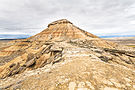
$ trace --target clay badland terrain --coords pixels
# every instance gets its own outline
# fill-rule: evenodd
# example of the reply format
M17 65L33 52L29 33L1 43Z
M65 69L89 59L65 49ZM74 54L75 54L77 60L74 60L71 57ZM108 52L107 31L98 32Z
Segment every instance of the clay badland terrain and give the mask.
M124 46L113 42L104 40L75 26L69 21L65 19L62 19L49 24L47 29L43 30L42 32L31 37L26 39L18 40L14 40L8 43L7 46L2 46L0 49L0 89L8 89L14 90L18 89L23 90L134 90L135 88L135 49L131 47Z

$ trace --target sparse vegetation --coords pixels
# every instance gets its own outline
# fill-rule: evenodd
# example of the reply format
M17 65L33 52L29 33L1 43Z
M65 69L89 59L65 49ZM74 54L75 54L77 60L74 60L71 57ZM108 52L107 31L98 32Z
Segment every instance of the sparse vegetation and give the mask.
M135 48L135 45L127 45L127 46Z

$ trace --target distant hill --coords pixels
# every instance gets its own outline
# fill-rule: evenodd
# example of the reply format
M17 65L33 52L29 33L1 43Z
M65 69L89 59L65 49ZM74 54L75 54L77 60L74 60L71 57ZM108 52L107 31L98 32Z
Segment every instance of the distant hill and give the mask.
M5 40L10 39L10 40L13 39L24 39L30 37L32 35L20 34L0 34L0 39L4 40L3 39ZM135 35L96 35L99 36L101 38L107 38L120 37L135 37Z
M100 38L107 38L120 37L135 37L135 35L99 35Z
M30 37L30 35L22 34L0 34L0 39L22 39Z

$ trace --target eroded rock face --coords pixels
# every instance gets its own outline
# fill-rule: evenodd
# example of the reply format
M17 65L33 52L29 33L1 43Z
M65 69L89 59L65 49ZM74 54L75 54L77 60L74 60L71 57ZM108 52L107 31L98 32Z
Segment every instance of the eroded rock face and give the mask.
M97 90L108 90L106 89L113 90L121 90L125 89L134 90L135 86L135 49L124 46L118 44L103 40L92 34L80 29L75 26L69 21L64 19L65 20L59 20L49 24L47 29L36 35L29 38L23 40L13 41L12 45L7 47L0 51L0 65L1 63L0 70L0 89L18 89L16 88L23 89L33 89L38 90L42 89L49 90L68 90L66 89L73 90L75 89L80 90L90 90L88 89ZM9 81L11 83L5 83Z
M50 63L54 64L55 62L59 62L59 60L61 60L62 55L62 51L63 51L62 47L60 47L53 45L46 45L46 47L41 47L39 51L37 53L33 54L32 52L30 53L25 53L25 55L23 53L22 56L20 56L19 56L12 61L8 63L3 66L1 66L3 70L1 71L0 78L4 78L8 76L12 76L13 75L21 72L27 69L29 70L33 69L40 68L46 65L46 64L50 64ZM19 59L21 59L20 61L16 61ZM24 56L26 57L22 58L20 57L23 57ZM17 64L14 63L18 62L17 63Z

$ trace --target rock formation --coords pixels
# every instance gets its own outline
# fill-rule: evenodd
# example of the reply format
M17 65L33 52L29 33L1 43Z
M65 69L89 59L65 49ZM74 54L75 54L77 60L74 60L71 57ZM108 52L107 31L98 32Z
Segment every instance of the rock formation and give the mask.
M17 40L10 42L10 46L4 48L0 50L0 89L28 89L43 90L41 89L50 90L76 90L74 89L81 90L119 90L117 89L134 90L135 88L135 49L115 43L108 41L102 39L75 26L69 21L65 19L62 19L49 24L47 29L43 30L42 32L31 37L26 39L21 40Z

